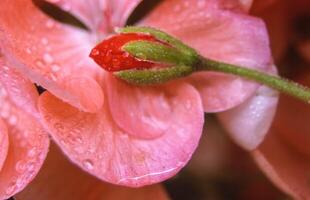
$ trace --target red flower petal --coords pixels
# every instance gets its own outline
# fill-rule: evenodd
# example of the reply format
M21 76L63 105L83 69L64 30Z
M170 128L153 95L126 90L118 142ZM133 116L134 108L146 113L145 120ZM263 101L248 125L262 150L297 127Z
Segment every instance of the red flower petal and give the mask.
M134 9L142 0L91 0L93 1L85 0L46 0L51 3L55 4L62 8L62 9L71 13L77 17L84 22L86 26L95 32L99 31L105 34L109 32L113 31L114 27L120 27L125 25L126 21L130 14Z
M173 0L165 1L152 12L141 24L157 27L174 35L199 51L203 56L217 60L263 70L267 69L271 62L271 56L270 52L267 32L264 23L259 19L235 12L225 10L214 1L199 1L193 0L189 1ZM257 88L257 84L247 82L240 78L226 75L215 75L215 73L205 73L194 74L190 80L195 87L199 89L203 100L204 108L205 112L216 112L225 110L233 107L241 103L246 99L250 97ZM165 12L165 15L160 14Z
M119 71L129 69L140 69L149 68L155 65L150 62L138 59L131 55L127 52L122 49L123 46L130 42L140 40L147 41L151 41L153 42L158 41L154 37L150 35L142 34L128 33L130 34L118 34L104 40L100 43L91 51L90 56L97 64L106 70L111 72L115 71Z
M52 145L47 158L39 174L29 186L15 197L16 200L72 200L70 199L79 200L96 200L100 199L109 200L146 200L144 199L153 200L169 200L164 190L160 185L154 185L136 189L117 186L105 183L85 173L68 161L64 155L53 145Z
M9 149L2 168L0 171L0 199L6 199L20 191L32 180L39 170L44 160L48 150L49 142L47 134L38 122L38 114L35 110L36 101L38 97L38 94L35 95L35 89L32 83L23 78L16 72L4 65L4 63L0 60L0 89L1 93L0 100L1 107L0 108L0 121L2 119L7 129L7 133L9 141ZM21 100L23 96L25 99ZM29 112L35 112L32 114Z
M99 113L93 114L80 112L79 110L64 103L48 93L43 94L40 98L39 103L39 107L44 118L44 122L55 140L72 161L88 172L105 181L116 184L134 187L138 187L162 181L176 174L189 160L198 143L202 131L203 121L203 111L199 95L194 88L185 84L179 84L173 87L163 86L159 89L153 88L146 90L130 90L130 86L123 86L120 82L118 88L121 90L126 89L126 101L122 98L123 102L116 103L119 107L114 112L122 111L125 117L131 112L138 116L145 111L144 115L139 118L135 118L136 128L132 126L133 120L129 120L127 129L139 129L139 131L132 133L118 127L115 122L123 119L117 119L113 120L107 103ZM157 128L147 123L154 121L161 121L164 126ZM165 107L163 111L168 114L171 118L165 122L166 117L161 114L158 109ZM143 99L139 99L139 102L130 102L138 97L134 95L143 93ZM161 129L160 135L154 135L158 132L150 132L151 128L157 129ZM152 101L147 102L155 96L158 97ZM151 139L143 139L151 136L154 137ZM186 104L192 107L186 109ZM127 101L129 108L125 107ZM146 121L141 121L144 116ZM113 95L111 100L117 96Z
M44 14L37 8L33 5L32 1L26 0L15 0L17 1L2 0L0 3L0 45L3 53L12 65L33 81L41 85L65 101L86 111L96 111L103 105L103 93L98 83L98 79L103 72L88 56L92 47L95 42L91 35L87 33L69 26L58 23ZM84 89L87 85L87 90Z

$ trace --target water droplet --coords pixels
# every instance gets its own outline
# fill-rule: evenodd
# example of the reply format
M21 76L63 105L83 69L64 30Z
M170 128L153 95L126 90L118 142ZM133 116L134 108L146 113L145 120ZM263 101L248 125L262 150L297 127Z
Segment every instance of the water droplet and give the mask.
M8 123L13 126L17 124L17 117L15 115L11 115L8 120Z
M47 45L48 43L48 39L44 37L44 38L41 39L42 44Z
M190 101L186 101L185 106L187 110L188 108L188 110L192 108L192 105Z
M19 161L17 162L15 167L16 171L21 173L25 171L25 165L24 161Z
M60 70L60 66L57 64L53 64L51 67L52 72L58 72Z
M96 56L98 56L100 54L99 50L95 49L94 48L91 52L91 55Z
M42 60L36 60L35 63L36 66L40 68L44 68L44 64Z
M94 167L94 165L92 161L88 159L87 159L83 161L83 166L88 170L92 170Z
M49 19L46 23L46 27L49 28L53 28L54 26L54 21L50 20Z
M37 152L36 148L33 148L28 151L27 156L32 157L34 157L37 153Z
M30 48L26 48L26 52L27 54L31 54L32 52Z
M7 91L3 88L0 87L0 97L4 98L5 97L7 96Z
M71 9L71 4L69 3L67 3L63 5L63 9L66 11L70 11Z
M53 58L50 54L46 53L43 55L43 59L46 64L50 64L53 63L54 59Z

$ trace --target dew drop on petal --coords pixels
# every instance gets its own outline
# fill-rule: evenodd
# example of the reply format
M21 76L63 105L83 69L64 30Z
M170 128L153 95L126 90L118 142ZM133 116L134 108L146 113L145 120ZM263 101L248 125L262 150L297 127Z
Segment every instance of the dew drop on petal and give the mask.
M31 54L32 52L30 48L26 48L26 52L27 54Z
M82 162L84 167L88 170L92 170L94 167L94 165L92 161L88 159L87 159Z
M43 60L46 64L50 64L53 63L54 59L53 58L49 53L45 53L43 56Z
M46 25L47 28L53 28L55 23L53 22L55 21L49 20L48 20L45 25Z
M24 172L25 170L25 165L24 161L18 161L15 166L16 171L20 173Z
M18 120L16 116L15 115L11 115L8 120L8 123L13 126L17 124L17 120Z
M57 64L52 64L51 67L52 72L58 72L60 70L60 66Z
M48 39L44 37L44 38L41 39L42 44L47 45L48 43Z

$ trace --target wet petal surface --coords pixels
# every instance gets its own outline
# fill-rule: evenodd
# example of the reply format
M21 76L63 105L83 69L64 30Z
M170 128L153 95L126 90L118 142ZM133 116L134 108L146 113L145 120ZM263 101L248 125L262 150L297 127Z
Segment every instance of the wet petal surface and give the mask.
M0 199L6 199L20 191L32 180L39 170L46 156L48 150L49 142L47 134L38 122L38 113L36 110L36 104L38 96L32 83L22 77L15 71L10 68L1 60L0 67L0 89L1 93L0 98L0 119L6 127L9 144L9 148L2 169L0 172Z
M267 31L263 22L259 19L241 13L228 10L220 6L214 1L188 1L173 0L164 2L155 9L152 12L141 24L157 27L181 39L185 42L199 51L203 56L225 62L254 68L262 70L267 69L270 64L271 60ZM200 91L203 101L205 112L216 112L225 110L233 107L239 104L251 96L258 86L252 82L248 82L236 77L232 76L203 72L203 73L194 74L189 81ZM161 13L167 13L162 16Z
M278 99L278 93L267 87L261 86L257 91L255 95L239 106L224 112L217 114L220 120L230 135L236 143L247 150L252 150L256 148L262 142L270 127L274 116L276 111Z
M105 35L114 30L114 27L120 27L125 25L126 21L130 14L133 10L142 0L95 0L90 1L86 0L46 0L49 2L59 6L62 9L71 13L84 22L84 24L94 32L100 32Z
M35 199L54 200L66 200L70 199L79 200L123 200L142 200L146 199L155 200L167 200L169 199L163 188L159 185L153 185L137 189L133 189L125 187L117 186L105 183L93 177L82 171L71 163L68 160L59 150L55 145L51 145L51 149L41 171L31 184L22 192L15 196L15 199L20 200L31 200Z
M96 40L94 36L84 30L79 29L63 24L57 22L43 13L30 0L20 0L12 1L4 0L0 2L0 45L7 60L23 74L33 81L41 85L63 100L83 110L93 112L99 109L103 103L103 93L98 83L103 71L92 62L88 55Z
M138 187L162 181L174 175L187 163L198 143L202 131L203 121L203 112L200 97L196 90L192 87L186 84L180 84L174 87L174 92L169 88L163 88L165 93L171 95L170 101L172 110L181 107L185 110L190 110L185 117L181 111L181 116L173 115L169 122L165 124L165 131L160 133L149 131L153 127L148 128L144 127L144 124L140 125L141 129L133 135L124 129L120 128L110 114L109 108L107 103L99 113L94 114L84 113L62 102L47 92L40 97L39 107L44 118L45 123L55 140L70 159L86 171L105 181L116 184L134 187ZM137 108L141 105L141 110L144 109L142 100L139 102L128 102L134 104L122 112L125 113L129 109L140 112ZM150 117L163 117L158 111L154 113L149 113ZM129 124L134 121L129 121L127 129L134 128ZM140 118L136 118L136 124L140 124ZM188 101L192 108L185 107ZM155 106L161 102L153 100ZM123 103L118 107L123 109ZM151 138L149 134L153 134L151 139L144 138ZM156 93L156 89L152 92ZM129 97L128 101L132 101ZM183 101L184 97L187 101Z

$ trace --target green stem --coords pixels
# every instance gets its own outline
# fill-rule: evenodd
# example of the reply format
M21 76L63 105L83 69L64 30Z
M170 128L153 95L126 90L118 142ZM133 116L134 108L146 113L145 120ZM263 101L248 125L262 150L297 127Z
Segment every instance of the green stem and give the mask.
M297 98L310 104L310 89L304 86L300 85L295 82L275 76L251 69L229 64L219 62L211 60L201 57L201 62L198 67L198 70L205 71L205 70L210 71L223 72L223 73L235 75L263 84L281 92Z

